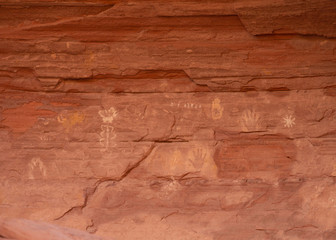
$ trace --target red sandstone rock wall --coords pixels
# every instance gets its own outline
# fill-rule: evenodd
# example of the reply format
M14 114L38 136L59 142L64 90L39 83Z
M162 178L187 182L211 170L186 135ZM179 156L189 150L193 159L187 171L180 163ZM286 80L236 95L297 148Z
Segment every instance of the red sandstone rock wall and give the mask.
M15 1L7 0L0 3L0 216L25 218L50 222L121 240L131 239L204 240L263 239L322 239L329 240L336 239L336 83L336 4L333 0L253 1L241 0L123 1L51 0L41 1L23 0Z

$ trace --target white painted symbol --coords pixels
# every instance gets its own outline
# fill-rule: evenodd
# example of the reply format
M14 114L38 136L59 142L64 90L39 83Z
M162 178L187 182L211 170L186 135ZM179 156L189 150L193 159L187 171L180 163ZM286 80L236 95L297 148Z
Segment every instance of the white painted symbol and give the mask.
M107 125L101 125L101 129L102 131L100 133L100 144L105 147L106 151L108 149L110 145L110 141L114 139L115 139L116 135L114 132L114 127Z
M170 106L173 107L177 106L178 108L182 107L181 108L191 109L195 109L199 108L198 109L202 108L201 104L187 103L182 103L180 102L176 103L172 102L171 101Z
M113 121L118 114L116 110L112 107L108 110L100 110L98 113L102 119L102 120L104 124L101 125L100 139L100 143L107 151L110 146L111 146L111 140L115 139L116 138L116 134L115 133L114 128L112 125Z
M41 178L46 177L46 168L44 164L43 163L40 158L33 158L28 165L28 178L31 179Z
M102 119L104 123L112 123L114 119L118 114L116 110L112 107L108 110L102 110L98 112Z
M294 126L295 124L295 117L294 117L291 115L287 115L284 117L283 118L284 127L290 128Z

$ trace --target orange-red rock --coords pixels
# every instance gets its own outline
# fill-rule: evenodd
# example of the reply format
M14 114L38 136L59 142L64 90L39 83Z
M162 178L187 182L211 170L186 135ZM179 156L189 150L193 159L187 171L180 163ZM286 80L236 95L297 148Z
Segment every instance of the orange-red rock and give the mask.
M102 236L119 240L136 239L194 240L273 239L295 240L300 239L336 239L336 137L336 26L335 3L330 0L289 1L241 0L210 1L190 0L79 1L75 0L47 1L19 0L0 3L0 216L43 221L83 230L94 236ZM15 226L13 234L20 233Z
M93 236L85 232L80 231L68 228L60 227L56 225L49 224L22 219L0 219L0 235L15 240L29 240L31 239L40 240L44 239L55 240L102 240L102 238Z

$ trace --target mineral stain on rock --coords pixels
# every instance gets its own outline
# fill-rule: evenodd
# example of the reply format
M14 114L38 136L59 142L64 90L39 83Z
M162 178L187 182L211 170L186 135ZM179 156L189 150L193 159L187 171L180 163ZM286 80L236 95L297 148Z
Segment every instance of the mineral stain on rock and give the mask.
M62 125L66 131L67 132L69 132L74 126L79 124L83 122L85 119L85 117L84 113L80 112L76 111L78 112L68 113L66 115L61 113L57 118L58 122L62 124Z
M33 102L26 103L15 108L11 108L5 109L2 113L3 118L1 122L4 126L9 127L11 131L15 134L23 134L34 125L37 121L39 117L53 117L57 113L49 110L43 109L43 103L33 101Z

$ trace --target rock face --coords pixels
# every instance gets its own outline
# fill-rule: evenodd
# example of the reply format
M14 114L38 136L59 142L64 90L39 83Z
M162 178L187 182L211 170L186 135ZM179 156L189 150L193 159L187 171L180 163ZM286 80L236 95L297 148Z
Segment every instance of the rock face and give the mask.
M102 238L88 234L88 233L72 229L61 227L55 226L55 225L37 222L21 219L0 219L0 239L5 239L9 238L13 240L32 240L30 239L38 240L42 240L46 239L51 240L103 240ZM7 238L1 238L5 236Z
M0 3L0 216L24 218L49 222L86 231L92 234L118 240L138 239L189 240L279 239L336 240L336 3L331 0L255 1L239 0L205 1L195 0L117 1L49 0L45 1L19 0Z

